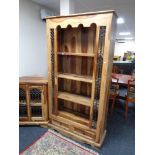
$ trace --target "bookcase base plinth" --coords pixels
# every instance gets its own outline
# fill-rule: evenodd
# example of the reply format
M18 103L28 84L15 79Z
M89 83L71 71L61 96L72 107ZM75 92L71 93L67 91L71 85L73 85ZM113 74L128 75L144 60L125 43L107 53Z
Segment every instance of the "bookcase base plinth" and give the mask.
M91 145L93 147L95 147L100 148L102 145L104 141L106 134L106 129L104 132L102 136L100 141L98 142L99 143L95 142L95 136L94 138L90 137L87 136L87 137L80 134L79 132L79 135L77 131L77 133L73 133L75 132L69 129L68 130L58 125L54 124L48 123L48 127L51 129L55 130L63 135L67 136L67 137L80 142L83 143L85 143Z

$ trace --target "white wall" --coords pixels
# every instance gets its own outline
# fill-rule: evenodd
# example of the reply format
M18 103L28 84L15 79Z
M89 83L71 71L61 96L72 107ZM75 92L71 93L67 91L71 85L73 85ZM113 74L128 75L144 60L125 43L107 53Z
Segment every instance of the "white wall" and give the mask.
M121 56L121 60L123 58L124 54L124 52L130 51L134 51L135 53L135 42L133 41L127 41L124 43L120 43L116 42L115 45L114 55L117 56Z
M60 15L68 15L69 13L69 8L70 10L69 5L69 0L60 0Z
M75 13L74 12L74 7L75 9L74 2L73 0L60 0L60 15L67 15Z
M36 4L30 0L20 0L19 3L19 76L47 76L47 53L46 34L46 30L45 21L42 21L40 17L40 9L45 7L39 6L41 5Z

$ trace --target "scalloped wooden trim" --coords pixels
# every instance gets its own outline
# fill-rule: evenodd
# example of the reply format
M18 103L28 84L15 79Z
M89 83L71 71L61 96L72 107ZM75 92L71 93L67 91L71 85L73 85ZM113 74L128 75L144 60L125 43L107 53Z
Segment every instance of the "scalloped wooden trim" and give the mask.
M76 28L80 25L83 25L83 27L90 27L93 23L97 25L98 26L106 26L107 24L108 19L111 15L110 13L108 14L99 14L84 16L77 16L70 18L71 17L67 18L69 17L63 18L54 18L48 19L46 20L49 25L50 28L56 28L60 26L62 28L67 28L70 24L72 28Z

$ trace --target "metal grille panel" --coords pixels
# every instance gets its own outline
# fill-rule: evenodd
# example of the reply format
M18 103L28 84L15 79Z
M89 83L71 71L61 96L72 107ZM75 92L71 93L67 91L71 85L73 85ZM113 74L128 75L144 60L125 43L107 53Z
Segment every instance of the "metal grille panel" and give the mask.
M42 117L42 108L39 106L34 106L36 107L31 107L31 113L32 117Z
M19 106L19 117L27 117L27 107L25 106Z
M34 88L30 90L30 101L35 103L39 103L37 102L41 103L41 90L37 89L38 88Z
M26 93L24 89L20 88L19 89L19 100L20 102L24 102L26 99Z
M55 107L54 106L54 76L55 78L54 71L54 29L52 29L50 30L51 36L51 46L52 44L51 51L51 61L52 67L51 65L52 70L51 72L52 76L51 74L52 80L51 78L52 82L52 107ZM55 108L51 108L53 109ZM53 110L52 111L53 113Z
M105 37L106 27L104 26L100 26L99 35L99 47L97 61L97 67L96 65L97 71L96 77L95 90L95 96L94 103L93 107L94 105L93 118L93 127L96 128L96 124L95 122L97 121L98 111L98 106L100 95L101 77L102 79L102 72L103 62L103 58L104 50L103 52L104 44Z

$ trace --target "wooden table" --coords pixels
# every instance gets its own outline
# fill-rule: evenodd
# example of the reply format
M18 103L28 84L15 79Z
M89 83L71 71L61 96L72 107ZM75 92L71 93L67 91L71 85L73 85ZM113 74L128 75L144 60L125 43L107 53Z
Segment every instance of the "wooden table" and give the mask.
M113 76L119 79L118 84L121 85L127 86L128 84L128 80L134 79L133 78L133 76L132 75L120 74L112 73L112 77ZM116 82L116 80L114 79L112 79L112 82Z

